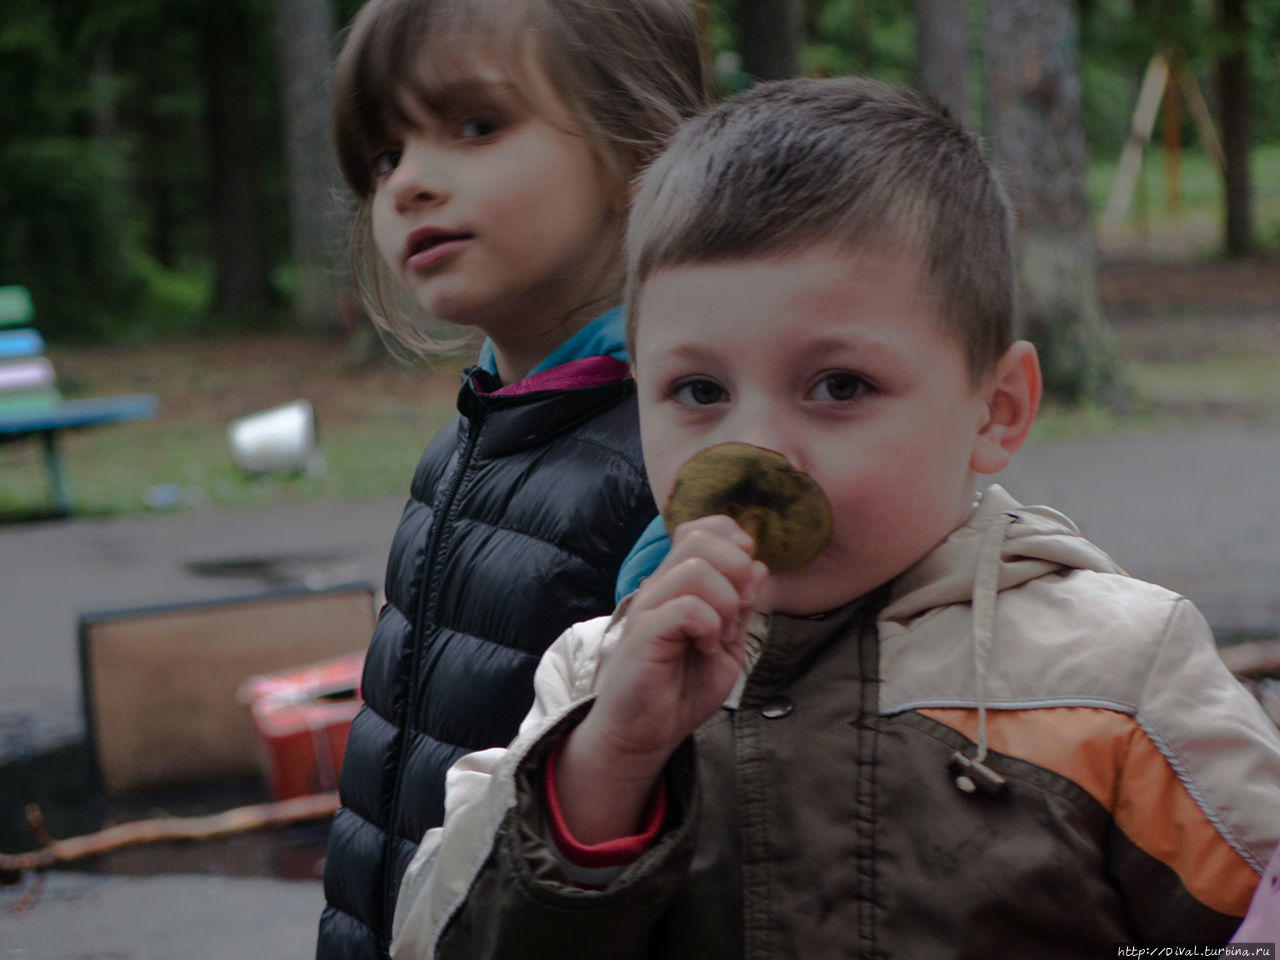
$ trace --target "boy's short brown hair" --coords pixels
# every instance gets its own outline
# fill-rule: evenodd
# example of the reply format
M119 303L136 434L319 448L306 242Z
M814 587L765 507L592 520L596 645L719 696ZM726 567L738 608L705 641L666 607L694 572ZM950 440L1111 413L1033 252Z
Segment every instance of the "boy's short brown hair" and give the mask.
M799 79L759 84L684 124L662 156L647 170L634 205L627 237L627 307L629 343L634 344L634 325L642 281L660 269L737 259L783 255L816 245L892 246L918 255L942 315L954 326L967 351L971 376L976 383L1006 350L1013 339L1013 278L1010 203L975 140L933 99L918 91L865 78Z

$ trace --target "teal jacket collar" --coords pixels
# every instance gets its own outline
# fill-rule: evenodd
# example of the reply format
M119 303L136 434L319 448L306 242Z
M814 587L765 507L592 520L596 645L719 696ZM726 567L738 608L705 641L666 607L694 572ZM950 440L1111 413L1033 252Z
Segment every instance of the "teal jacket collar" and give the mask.
M532 375L575 360L598 356L608 356L629 364L629 357L625 344L625 325L622 308L618 306L604 312L559 345L528 373ZM497 368L491 343L487 337L481 347L478 365L492 375L497 376Z

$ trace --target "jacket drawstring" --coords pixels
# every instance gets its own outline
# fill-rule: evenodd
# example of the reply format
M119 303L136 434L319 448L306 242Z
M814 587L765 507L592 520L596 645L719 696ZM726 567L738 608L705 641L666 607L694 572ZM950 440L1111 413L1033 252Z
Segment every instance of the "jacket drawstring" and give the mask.
M950 758L949 767L954 774L957 788L966 793L982 792L989 795L996 795L1005 788L1005 779L984 763L987 755L987 728L985 678L987 663L994 641L996 606L1001 565L1001 551L1008 526L1018 520L1017 514L1003 513L994 517L983 533L978 553L972 591L972 630L978 724L976 750L972 759L959 750Z

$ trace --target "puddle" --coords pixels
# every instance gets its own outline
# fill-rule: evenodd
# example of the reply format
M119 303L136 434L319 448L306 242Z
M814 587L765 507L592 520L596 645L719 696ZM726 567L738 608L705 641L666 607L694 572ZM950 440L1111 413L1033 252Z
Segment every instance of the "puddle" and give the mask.
M237 556L190 561L182 566L187 572L197 577L221 579L243 579L254 580L270 586L302 584L314 589L360 579L361 564L347 555L329 552L309 552Z
M310 572L339 565L346 558L336 553L286 553L271 555L254 555L191 561L184 564L184 569L196 576L211 578L245 578L258 579L270 583L289 583L301 580Z
M29 756L0 765L0 851L7 853L25 852L36 847L24 815L25 804L36 802L42 811L47 828L55 838L92 832L101 826L101 811L92 788L89 748L81 739L43 753Z
M225 783L190 785L138 792L104 799L94 790L89 747L85 741L77 741L45 753L0 765L0 852L23 853L36 848L23 808L32 801L39 805L48 834L57 839L81 835L121 823L162 816L200 816L270 800L261 781L257 779ZM250 831L213 840L155 843L125 848L57 868L115 875L142 876L189 874L305 880L320 879L330 825L329 818L276 829Z

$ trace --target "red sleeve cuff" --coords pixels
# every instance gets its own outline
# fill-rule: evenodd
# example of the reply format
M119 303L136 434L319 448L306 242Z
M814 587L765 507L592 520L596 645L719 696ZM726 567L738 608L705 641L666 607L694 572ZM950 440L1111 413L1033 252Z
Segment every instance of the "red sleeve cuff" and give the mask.
M554 771L564 740L555 745L545 764L544 789L549 832L560 854L569 862L578 867L593 868L624 866L639 858L656 840L666 813L665 783L660 779L650 798L644 814L642 829L636 834L592 845L582 844L573 837L564 821L555 788Z

